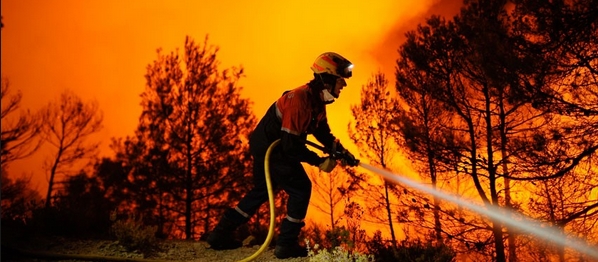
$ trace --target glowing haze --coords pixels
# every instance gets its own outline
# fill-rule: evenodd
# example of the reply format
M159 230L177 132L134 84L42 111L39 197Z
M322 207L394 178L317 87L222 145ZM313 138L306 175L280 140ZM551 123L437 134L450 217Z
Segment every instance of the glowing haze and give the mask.
M11 90L23 92L22 109L36 110L56 98L65 89L69 88L86 101L96 99L104 115L104 129L94 139L101 141L101 155L110 157L112 153L108 146L110 138L133 135L141 111L139 95L144 91L146 67L156 59L156 49L161 48L167 53L183 48L185 36L190 36L200 44L208 34L210 44L220 47L218 55L222 69L243 65L246 77L241 80L242 94L254 102L253 111L260 118L267 108L283 91L299 86L311 79L310 65L321 52L332 51L339 53L355 63L354 77L350 79L339 100L330 106L329 120L334 133L351 148L346 125L351 121L350 106L359 103L359 91L373 73L381 69L392 80L397 50L406 30L411 30L430 13L451 16L456 13L462 1L456 0L437 1L433 0L411 1L406 0L362 1L355 0L335 1L282 1L266 0L246 1L230 0L208 1L148 1L140 0L66 1L2 0L1 5L2 14L1 59L2 77L8 78ZM43 195L47 189L46 175L42 168L42 161L49 153L43 149L27 159L12 163L9 170L11 176L32 175L34 187Z

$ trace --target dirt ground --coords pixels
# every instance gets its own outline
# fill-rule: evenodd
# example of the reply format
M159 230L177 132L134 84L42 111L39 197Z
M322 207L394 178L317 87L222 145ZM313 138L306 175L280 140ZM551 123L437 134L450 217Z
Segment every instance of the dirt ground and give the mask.
M259 246L245 247L233 250L223 251L217 251L210 248L206 242L196 241L165 241L160 244L160 251L145 257L141 252L129 252L116 241L106 240L71 240L63 238L53 238L51 239L44 239L30 240L16 244L8 245L3 243L2 247L1 258L2 261L96 261L196 261L238 261L248 257L255 253L259 248ZM273 249L267 249L257 257L254 261L293 261L298 262L310 260L307 258L296 258L281 260L276 258L273 253Z

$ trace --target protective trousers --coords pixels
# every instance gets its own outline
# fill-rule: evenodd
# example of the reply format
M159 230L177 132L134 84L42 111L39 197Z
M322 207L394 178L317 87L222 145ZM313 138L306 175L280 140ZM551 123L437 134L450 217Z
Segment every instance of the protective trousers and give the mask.
M273 152L269 160L270 166L270 175L273 188L281 188L289 195L287 206L287 219L284 219L280 229L280 233L278 237L277 244L287 245L297 241L300 230L304 223L301 221L305 218L311 195L312 184L308 176L300 162L292 161L282 158L279 153ZM254 186L237 205L237 208L244 212L247 218L250 218L264 202L268 201L268 193L265 178L264 158L259 158L254 155L253 176Z

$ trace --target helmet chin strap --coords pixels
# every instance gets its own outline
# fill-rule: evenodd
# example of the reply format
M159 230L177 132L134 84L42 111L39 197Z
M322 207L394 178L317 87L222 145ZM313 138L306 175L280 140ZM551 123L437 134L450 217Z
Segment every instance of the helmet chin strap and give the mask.
M325 104L329 104L333 102L334 102L336 97L332 94L330 92L326 87L327 85L321 75L318 74L318 76L324 88L321 91L323 100Z
M335 98L327 89L324 89L320 92L322 92L324 102L327 104L334 102Z

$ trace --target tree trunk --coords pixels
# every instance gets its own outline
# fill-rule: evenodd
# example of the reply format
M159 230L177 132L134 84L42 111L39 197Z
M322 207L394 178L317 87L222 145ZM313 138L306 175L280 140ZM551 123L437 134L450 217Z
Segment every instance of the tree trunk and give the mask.
M186 239L188 240L192 239L193 235L192 228L192 218L191 214L193 197L192 186L191 171L189 168L186 172L186 180L187 182L185 186L186 188L185 210L185 227Z
M390 232L393 245L393 247L397 248L397 243L393 224L392 215L389 197L388 186L388 182L385 181L384 183L385 193L386 209L388 217L389 225Z
M500 137L500 145L501 151L502 165L504 180L504 190L505 206L508 210L512 208L510 192L510 179L507 177L510 175L508 163L507 144L508 142L506 126L506 115L503 100L504 99L502 89L499 89L499 115L500 121L499 125ZM507 228L507 233L508 259L511 262L518 262L516 251L516 233L511 228Z
M60 148L59 151L50 172L50 176L47 194L46 199L45 207L48 208L51 206L51 199L55 177L62 154L62 150Z
M442 236L442 232L440 218L440 199L434 195L433 201L433 205L434 229L437 242L439 244L443 243ZM429 141L429 139L427 143L428 151L428 161L430 172L431 181L433 189L436 190L437 188L437 180L436 167L434 163L434 159L433 152Z
M493 228L494 238L496 253L496 261L499 262L506 262L505 251L503 240L502 224L498 221L493 221Z
M434 227L437 243L438 244L442 244L443 242L442 235L442 231L440 219L440 200L438 197L434 196L434 208L433 212L434 220ZM434 181L433 183L433 187L436 191L436 185Z

